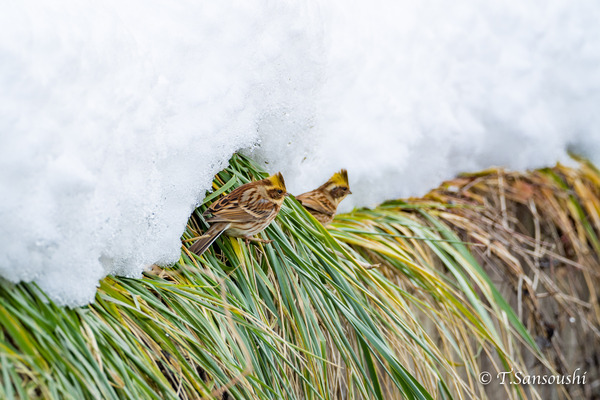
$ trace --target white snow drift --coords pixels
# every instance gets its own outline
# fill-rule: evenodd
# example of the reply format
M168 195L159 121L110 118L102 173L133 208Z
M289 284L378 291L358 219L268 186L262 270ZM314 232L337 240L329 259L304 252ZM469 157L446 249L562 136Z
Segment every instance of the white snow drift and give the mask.
M420 194L457 173L499 165L515 169L538 167L566 159L566 149L578 150L600 163L600 26L600 8L595 1L511 1L488 5L474 0L443 1L295 2L247 1L232 2L164 1L94 2L68 1L58 5L37 0L7 3L0 15L0 275L12 281L35 281L58 303L77 306L92 300L99 280L108 273L138 277L144 265L177 261L181 235L190 212L233 152L242 149L274 172L281 169L292 193L314 188L342 166L349 170L353 193L344 206L371 205L388 198Z

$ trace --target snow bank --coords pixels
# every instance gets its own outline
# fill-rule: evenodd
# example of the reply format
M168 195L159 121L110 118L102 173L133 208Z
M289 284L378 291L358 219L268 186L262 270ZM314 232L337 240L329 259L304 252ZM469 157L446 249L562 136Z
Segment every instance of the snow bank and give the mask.
M181 234L193 206L201 200L213 177L235 150L244 150L272 171L282 170L292 193L313 189L341 166L349 170L353 194L343 207L374 204L388 198L420 194L457 173L499 165L515 169L538 167L566 159L566 148L580 151L600 162L600 117L596 111L600 102L600 8L592 1L511 1L496 5L464 0L448 4L441 1L297 2L242 1L238 2L132 2L66 2L58 6L39 1L9 2L0 16L0 275L12 281L35 281L60 304L77 305L92 301L98 280L107 274L138 276L145 265L177 261Z

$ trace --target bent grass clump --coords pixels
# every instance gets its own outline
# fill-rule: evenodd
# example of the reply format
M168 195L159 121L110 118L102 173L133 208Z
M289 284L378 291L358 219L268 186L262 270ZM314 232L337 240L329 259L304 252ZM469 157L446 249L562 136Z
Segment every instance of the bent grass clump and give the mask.
M465 178L435 191L423 200L388 202L373 210L362 209L338 216L327 230L294 199L287 199L277 219L260 237L274 240L272 244L246 244L241 239L221 238L199 258L184 247L178 264L137 279L110 277L103 280L93 305L69 310L52 304L33 284L0 284L0 398L112 399L139 398L191 399L204 398L275 399L506 398L541 398L541 388L515 385L496 386L487 392L477 379L482 371L496 373L512 369L530 374L539 370L560 371L566 364L560 364L556 338L548 337L550 321L543 318L539 287L552 287L542 267L545 256L574 267L573 274L583 274L592 285L599 276L585 262L598 259L593 237L599 231L597 222L599 174L584 163L579 172L562 167L523 175L493 172ZM570 247L556 248L537 229L533 241L524 233L512 234L512 187L519 196L516 182L530 178L550 188L546 200L556 199L553 217L544 220L538 197L529 198L537 208L537 224L557 226L563 213L580 229L568 234ZM214 189L190 220L182 241L189 243L205 229L201 212L219 195L249 181L263 178L267 175L249 159L236 154L227 169L215 176ZM586 308L588 330L598 332L598 319L589 315L598 305L583 299L572 301L580 293L564 291L558 284L551 297L575 314L580 306ZM565 173L581 178L587 191L571 194L571 182L555 178ZM503 231L484 218L495 209L507 222ZM539 270L517 268L532 251ZM505 288L495 282L494 268L499 268L512 287ZM499 178L503 180L504 200L497 196ZM537 286L528 274L538 271ZM509 304L515 292L519 304Z

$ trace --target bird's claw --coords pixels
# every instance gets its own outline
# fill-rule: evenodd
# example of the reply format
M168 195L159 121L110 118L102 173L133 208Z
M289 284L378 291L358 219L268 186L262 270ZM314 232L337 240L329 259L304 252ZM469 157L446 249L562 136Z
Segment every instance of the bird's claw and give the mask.
M248 245L250 241L257 242L258 242L266 244L273 242L273 240L258 238L251 237L248 237L244 238L246 245Z

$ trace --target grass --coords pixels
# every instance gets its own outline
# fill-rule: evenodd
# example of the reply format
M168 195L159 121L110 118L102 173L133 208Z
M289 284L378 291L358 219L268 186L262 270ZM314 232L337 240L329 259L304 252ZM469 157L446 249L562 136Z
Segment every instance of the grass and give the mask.
M71 310L54 305L33 285L0 283L0 398L7 399L160 399L234 398L241 399L382 399L483 398L491 394L477 381L481 371L531 370L539 367L553 372L562 368L539 339L541 323L529 323L526 317L544 314L534 287L522 295L530 270L512 271L516 292L521 284L521 308L511 304L511 292L502 294L488 261L509 269L522 264L511 249L502 235L510 235L510 195L520 195L511 177L504 177L504 211L487 200L498 194L498 185L486 185L486 178L502 176L496 172L462 178L432 193L426 200L396 201L338 216L326 230L292 198L287 199L279 217L261 236L274 240L272 244L245 244L241 239L221 238L200 258L183 248L178 264L139 279L108 277L101 282L94 304ZM569 212L568 221L577 225L572 235L590 262L597 260L600 180L597 171L585 163L581 171L558 169L536 172L533 176L551 189L544 201L556 203L556 221L549 216L543 223L562 224L559 216ZM214 189L190 220L182 239L186 244L206 228L200 214L214 198L246 182L267 176L246 157L235 155L227 168L215 177ZM542 398L537 388L508 385L495 389L504 398ZM538 240L519 244L523 254L536 250L539 264L542 249L571 261L572 256L548 246L539 233ZM499 209L503 230L488 228L486 212ZM587 266L576 273L588 274L592 287L598 276L578 257L571 262ZM584 181L572 194L573 182L562 178L565 170ZM575 307L569 300L578 294L561 290L563 307ZM540 224L545 208L532 196ZM598 328L598 319L588 318L587 325ZM597 302L589 305L597 317Z

